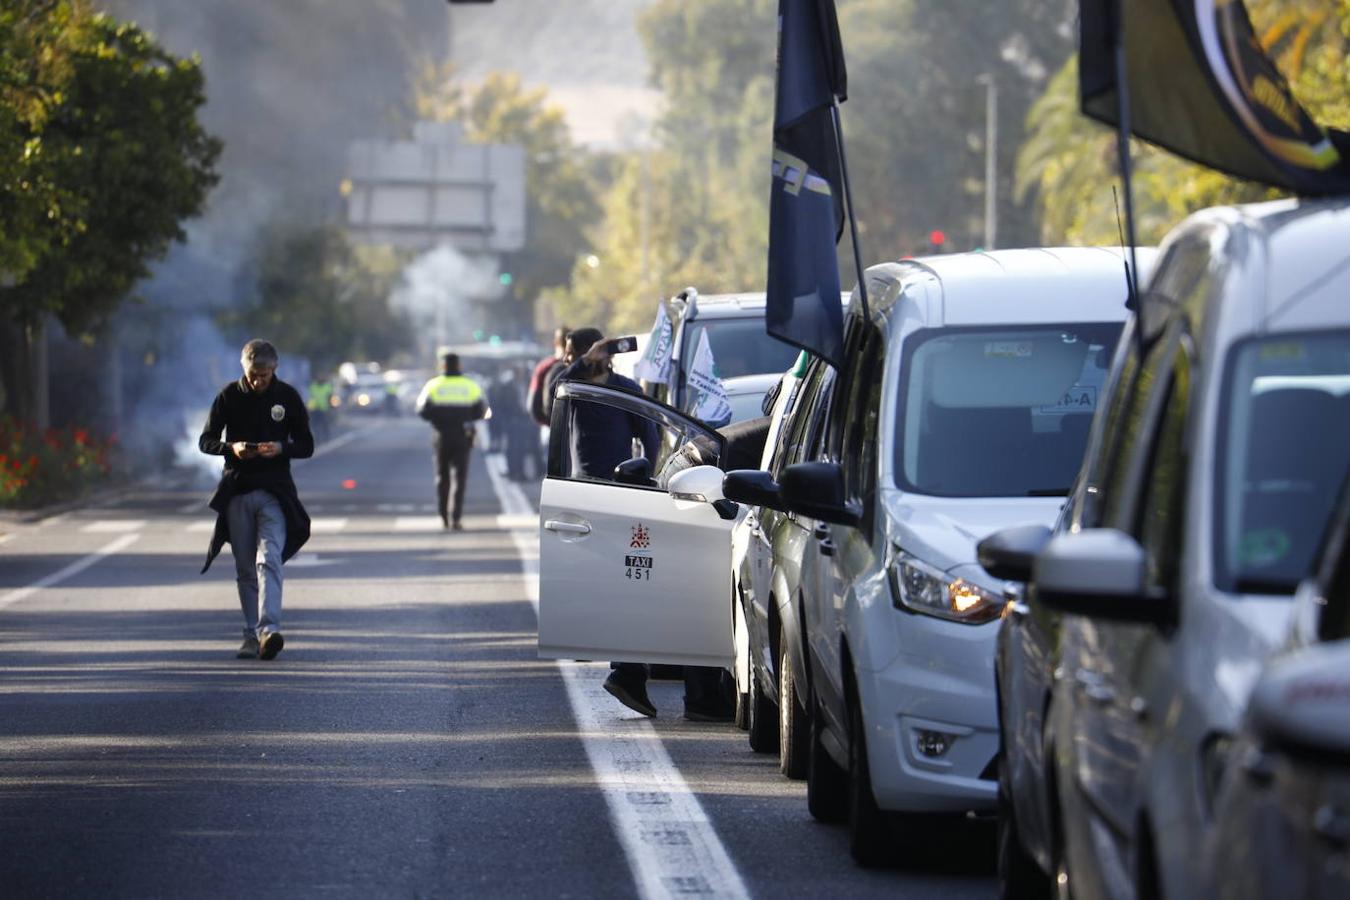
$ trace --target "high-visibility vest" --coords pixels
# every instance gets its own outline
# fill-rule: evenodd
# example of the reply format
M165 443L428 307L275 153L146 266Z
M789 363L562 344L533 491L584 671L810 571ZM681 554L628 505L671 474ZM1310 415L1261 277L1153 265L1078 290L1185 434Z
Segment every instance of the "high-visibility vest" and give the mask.
M441 406L471 406L483 399L483 393L476 381L461 375L440 375L427 382L423 389L418 405L428 402Z
M310 410L327 410L331 403L333 388L330 382L316 382L311 383L309 387L307 406Z

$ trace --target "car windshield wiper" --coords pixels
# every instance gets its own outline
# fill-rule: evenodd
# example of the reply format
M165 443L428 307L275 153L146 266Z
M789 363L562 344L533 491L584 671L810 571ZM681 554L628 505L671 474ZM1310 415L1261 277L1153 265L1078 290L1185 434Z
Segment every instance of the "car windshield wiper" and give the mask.
M1053 488L1031 489L1026 492L1026 496L1033 497L1061 497L1069 495L1069 489L1067 488Z
M1274 578L1255 576L1244 576L1237 579L1234 586L1236 592L1250 594L1289 595L1294 594L1297 588L1297 583Z

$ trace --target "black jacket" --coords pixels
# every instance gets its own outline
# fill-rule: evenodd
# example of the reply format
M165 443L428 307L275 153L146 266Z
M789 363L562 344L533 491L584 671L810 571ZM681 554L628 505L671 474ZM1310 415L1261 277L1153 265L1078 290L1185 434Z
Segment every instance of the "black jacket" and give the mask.
M225 457L223 475L208 505L219 514L202 572L206 571L229 538L226 510L232 497L258 489L267 490L279 499L286 521L287 535L282 557L284 562L294 556L310 537L310 519L299 499L290 470L290 458L310 458L314 451L314 441L310 429L307 409L298 392L290 385L275 378L262 394L254 394L242 379L225 386L215 398L199 440L199 447L203 453ZM239 459L229 445L239 442L281 442L282 452L278 457Z

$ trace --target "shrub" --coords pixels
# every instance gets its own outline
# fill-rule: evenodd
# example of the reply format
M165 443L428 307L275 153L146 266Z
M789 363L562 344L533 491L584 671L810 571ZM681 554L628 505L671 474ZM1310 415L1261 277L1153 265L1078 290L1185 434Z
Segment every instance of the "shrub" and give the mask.
M75 427L42 430L7 416L0 416L0 507L31 508L79 497L112 473L111 456L116 444L116 437L98 438L86 429Z

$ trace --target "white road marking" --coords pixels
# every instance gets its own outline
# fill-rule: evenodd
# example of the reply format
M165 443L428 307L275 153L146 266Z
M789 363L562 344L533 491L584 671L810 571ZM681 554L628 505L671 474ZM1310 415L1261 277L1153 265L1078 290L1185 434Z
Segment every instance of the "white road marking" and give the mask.
M367 435L377 430L378 426L371 425L348 433L327 442L316 449L311 458L318 458L331 452L359 438Z
M607 670L603 664L559 663L559 667L587 755L606 800L617 836L623 847L640 896L649 900L692 894L704 897L749 898L748 890L700 803L669 756L652 725L646 719L617 719L617 703L599 686ZM504 513L498 521L511 522L511 535L521 558L526 590L537 614L539 597L538 530L518 527L528 517L537 522L537 516L517 484L507 480L489 456L487 468Z
M399 516L394 519L394 531L401 532L427 532L443 530L443 524L438 516Z
M335 564L340 561L331 559L320 559L319 554L305 553L301 553L294 557L284 565L289 568L294 567L306 568L311 567L317 567Z
M139 538L138 533L124 535L112 541L101 549L26 587L14 590L0 596L0 610L28 597L40 590L54 585L83 571L106 557L121 551Z
M84 533L127 533L142 530L146 524L146 520L98 520L83 526L80 531Z
M215 520L201 521L194 522L185 530L190 533L204 533L213 532L216 524Z
M336 533L341 531L347 524L349 518L343 517L316 517L311 519L311 533Z
M15 535L11 533L6 534L0 534L0 544L4 544L15 537Z

